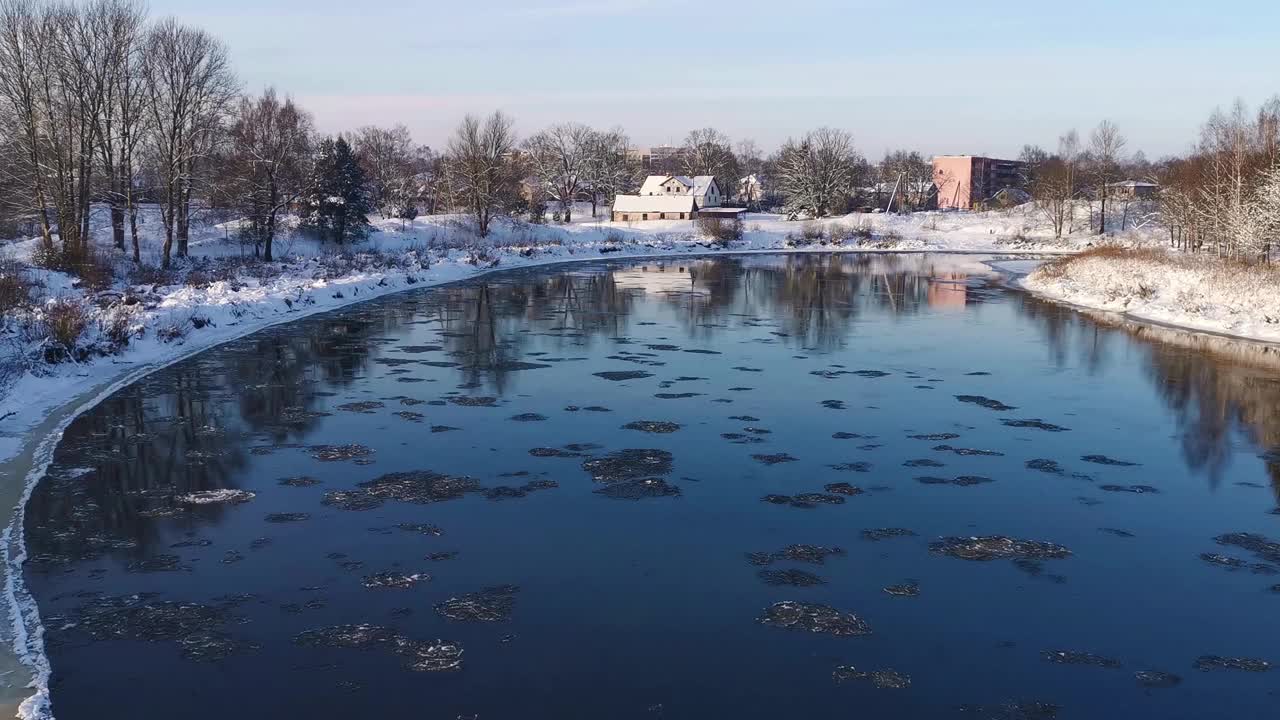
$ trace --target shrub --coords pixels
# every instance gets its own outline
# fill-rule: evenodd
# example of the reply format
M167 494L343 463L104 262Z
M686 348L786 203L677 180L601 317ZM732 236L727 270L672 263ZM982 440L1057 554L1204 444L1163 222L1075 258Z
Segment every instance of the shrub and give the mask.
M14 311L27 307L30 301L30 295L31 285L21 264L13 261L0 261L0 315L7 316Z
M119 306L104 314L100 322L100 329L102 334L116 350L127 346L133 334L133 313L127 308Z
M87 325L87 313L83 305L71 299L58 299L45 306L43 316L43 322L49 338L61 349L68 354L73 352Z
M823 227L818 223L811 221L804 223L801 229L801 236L804 240L812 242L824 239L825 235Z
M100 261L95 255L91 246L73 246L52 243L40 245L33 256L34 263L41 267L75 276L81 280L84 287L92 291L97 291L109 288L112 282L112 270L110 266Z
M175 284L175 276L172 271L163 269L153 265L138 265L129 272L129 282L134 285L142 285L163 286Z
M728 219L716 217L700 217L697 221L697 227L700 233L722 247L727 247L732 241L743 239L743 227L740 219Z

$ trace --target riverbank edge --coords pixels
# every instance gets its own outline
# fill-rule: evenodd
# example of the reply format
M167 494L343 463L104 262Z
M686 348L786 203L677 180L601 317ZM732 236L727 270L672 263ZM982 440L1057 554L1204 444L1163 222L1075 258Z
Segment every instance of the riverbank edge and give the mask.
M1097 316L1105 316L1149 327L1183 332L1264 346L1280 348L1280 331L1268 336L1230 331L1211 321L1197 322L1187 319L1165 319L1144 314L1143 310L1118 309L1105 301L1090 302L1090 296L1077 293L1055 292L1037 284L1030 278L1034 271L1018 272L1000 270L1009 276L1005 284L1009 287L1026 293L1037 298Z
M54 720L48 686L51 670L43 641L44 629L38 606L27 590L21 569L26 559L24 528L25 508L35 488L52 463L53 455L67 427L81 415L93 409L113 393L153 373L202 353L273 327L325 313L344 311L354 306L412 290L437 289L500 273L583 263L646 260L656 261L729 256L831 254L1006 256L1010 258L1032 256L1062 256L1074 254L1076 250L974 250L813 247L791 248L736 249L697 248L683 252L625 253L579 257L518 258L524 263L484 268L462 278L421 279L411 285L402 282L383 291L327 306L303 309L278 317L264 318L233 333L206 343L193 343L175 348L175 353L145 364L129 367L96 384L59 399L41 420L27 426L32 435L19 445L15 453L0 458L0 466L13 465L22 481L9 524L0 533L0 566L4 570L3 594L14 656L32 677L24 687L33 692L14 707L11 699L0 705L0 710L15 710L15 716L24 720ZM396 270L383 276L405 276L405 272Z

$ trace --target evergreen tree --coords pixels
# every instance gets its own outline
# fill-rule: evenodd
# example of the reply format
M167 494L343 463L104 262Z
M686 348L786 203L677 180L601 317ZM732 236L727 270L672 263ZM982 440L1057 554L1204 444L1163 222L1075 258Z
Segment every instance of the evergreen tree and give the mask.
M335 139L326 137L320 144L310 188L304 201L303 219L306 224L332 237L339 243L364 236L369 226L367 215L371 210L364 172L346 140L340 136Z

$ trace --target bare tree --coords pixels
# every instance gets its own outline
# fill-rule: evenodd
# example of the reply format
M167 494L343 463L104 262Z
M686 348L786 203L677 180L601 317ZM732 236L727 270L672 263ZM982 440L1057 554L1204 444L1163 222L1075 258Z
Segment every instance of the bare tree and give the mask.
M24 189L22 196L6 196L3 200L14 205L17 213L31 213L38 217L44 247L53 247L53 223L49 210L47 147L43 140L46 129L40 98L43 77L52 67L52 43L46 32L46 21L38 5L32 0L0 0L0 98L5 105L3 118L11 144L16 151L0 167L10 185Z
M686 137L681 158L684 170L689 176L713 176L723 195L731 197L741 176L739 163L733 152L730 140L726 135L712 127L691 131Z
M1050 156L1035 165L1028 188L1037 209L1047 218L1054 230L1055 237L1062 237L1073 209L1072 200L1072 169L1061 157Z
M407 177L411 177L414 173L413 164L415 148L408 128L402 124L387 128L366 126L359 129L351 136L352 147L364 170L369 186L369 197L372 205L382 216L390 216L395 214L398 197L402 191Z
M1079 135L1075 129L1071 129L1059 137L1057 156L1062 160L1067 194L1067 234L1074 233L1075 207L1075 201L1078 191L1078 172L1081 161L1081 151Z
M817 219L842 210L855 186L856 170L860 157L854 147L852 136L846 131L829 128L820 128L809 133L798 141L788 140L780 151L776 162L777 182L786 202L786 212L792 220L804 214Z
M480 236L487 237L494 214L500 212L513 193L516 180L512 156L516 143L512 120L499 110L483 120L469 114L459 126L449 144L446 164L451 190L457 199L475 218Z
M1094 172L1097 182L1097 191L1101 204L1100 220L1098 234L1106 234L1106 203L1111 184L1115 179L1127 141L1111 121L1105 119L1093 131L1090 141L1090 153L1094 166Z
M590 139L584 180L592 205L592 217L598 217L598 208L601 203L610 204L618 193L632 189L638 181L641 168L628 156L629 139L621 127L606 131L594 131Z
M206 32L184 26L170 18L154 26L147 39L145 61L150 127L150 145L155 157L161 186L159 194L165 237L162 253L162 265L168 268L176 236L178 242L178 256L186 256L189 233L190 208L197 164L211 151L236 90L225 46Z
M529 165L543 193L549 198L559 203L561 216L566 223L571 221L572 206L588 177L594 131L584 125L575 122L555 125L532 136L525 143Z
M309 166L312 129L311 117L288 98L281 101L274 89L268 88L259 99L242 98L230 130L231 152L229 163L229 194L234 206L244 214L248 224L248 235L263 252L263 260L272 261L278 215L300 196L310 172Z
M0 90L9 104L10 116L20 131L14 134L23 144L18 172L30 185L29 204L40 217L45 250L53 251L52 237L56 228L67 263L76 263L68 253L81 254L87 249L90 201L98 116L103 98L103 41L91 20L93 8L82 9L72 5L7 0L0 10L0 73L4 78Z
M925 207L929 200L933 184L933 166L918 151L897 150L886 153L878 168L881 185L887 185L895 196L889 199L890 204L896 204L900 212L911 212Z
M125 245L125 215L129 212L134 243L134 261L140 260L136 229L136 214L132 210L133 154L137 147L143 116L139 102L142 88L139 60L144 35L145 13L141 5L133 0L98 0L89 8L92 33L99 39L101 72L105 73L101 83L102 103L96 118L97 147L106 183L106 197L109 207L114 246L123 252Z

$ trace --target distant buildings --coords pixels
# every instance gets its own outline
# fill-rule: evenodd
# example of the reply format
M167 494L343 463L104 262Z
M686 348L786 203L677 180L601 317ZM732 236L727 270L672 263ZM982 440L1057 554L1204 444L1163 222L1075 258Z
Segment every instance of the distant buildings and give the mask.
M1154 199L1159 193L1159 186L1154 183L1141 181L1130 180L1121 182L1112 183L1107 186L1107 193L1109 197L1121 200L1139 200Z
M937 201L939 210L958 209L971 209L981 206L1006 188L1020 188L1025 182L1026 164L1019 161L1005 160L978 156L960 155L956 156L934 156L933 161L934 184L937 189Z
M670 169L683 159L686 152L685 148L671 145L661 145L645 148L634 148L628 151L628 157L634 162L638 163L646 169L653 171L662 171Z

